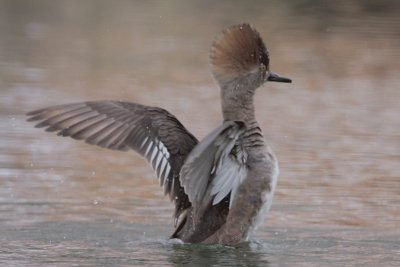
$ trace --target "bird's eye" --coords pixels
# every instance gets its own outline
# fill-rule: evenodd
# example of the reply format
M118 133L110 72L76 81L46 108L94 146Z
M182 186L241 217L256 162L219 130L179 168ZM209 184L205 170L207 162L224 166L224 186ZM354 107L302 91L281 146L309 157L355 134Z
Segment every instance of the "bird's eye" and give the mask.
M265 65L264 64L260 64L260 68L259 66L260 71L265 72L267 69Z

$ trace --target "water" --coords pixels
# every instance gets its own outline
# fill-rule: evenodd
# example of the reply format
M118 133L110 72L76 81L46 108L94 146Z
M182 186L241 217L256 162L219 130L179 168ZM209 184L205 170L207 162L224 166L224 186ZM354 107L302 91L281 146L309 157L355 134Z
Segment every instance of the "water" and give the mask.
M399 4L395 1L269 1L257 1L249 6L244 2L153 1L149 2L119 1L118 4L104 1L0 1L0 193L0 266L242 266L398 266L400 262L400 96L399 89L400 51ZM112 152L44 132L25 121L24 112L51 105L84 100L122 99L166 108L200 139L220 123L219 93L209 73L208 52L213 39L224 27L244 21L256 25L270 50L273 70L294 80L293 84L269 84L258 90L256 101L257 117L269 142L280 160L281 175L271 212L252 240L234 247L175 244L167 240L173 229L172 206L160 189L149 166L133 152Z

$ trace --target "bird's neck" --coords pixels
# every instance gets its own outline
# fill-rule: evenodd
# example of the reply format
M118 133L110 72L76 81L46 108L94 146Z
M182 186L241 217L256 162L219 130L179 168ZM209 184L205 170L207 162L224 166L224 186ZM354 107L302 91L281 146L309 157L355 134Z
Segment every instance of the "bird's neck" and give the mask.
M230 120L241 121L245 122L246 124L255 121L254 95L254 90L247 90L236 85L232 86L227 85L226 87L221 89L222 112L224 121Z

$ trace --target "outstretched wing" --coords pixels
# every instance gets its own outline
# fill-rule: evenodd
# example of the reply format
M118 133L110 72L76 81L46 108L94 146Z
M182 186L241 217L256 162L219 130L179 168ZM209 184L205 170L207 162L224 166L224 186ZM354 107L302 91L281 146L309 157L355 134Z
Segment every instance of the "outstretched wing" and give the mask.
M84 140L88 143L111 149L125 151L129 149L133 149L148 160L157 174L164 191L175 203L175 217L178 218L181 212L191 205L179 181L180 170L186 157L198 142L196 138L171 114L164 109L119 101L98 101L59 105L26 113L30 117L27 121L41 121L35 127L47 127L45 131L56 132L61 136L69 136L78 140Z
M247 153L242 146L240 136L244 132L245 126L243 122L235 121L227 121L203 139L191 152L188 156L181 170L181 182L190 201L193 207L195 216L198 217L202 215L205 210L212 200L212 205L216 205L230 194L229 207L230 207L235 196L236 191L241 183L247 175Z

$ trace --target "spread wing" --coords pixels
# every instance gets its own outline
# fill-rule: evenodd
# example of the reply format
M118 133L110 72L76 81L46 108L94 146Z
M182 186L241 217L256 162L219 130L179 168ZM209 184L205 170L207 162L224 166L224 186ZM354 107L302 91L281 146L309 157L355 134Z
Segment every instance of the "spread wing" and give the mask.
M231 205L238 187L247 175L247 153L242 146L240 137L244 130L245 126L243 122L235 121L227 121L203 139L191 152L181 170L181 182L190 201L194 209L195 216L201 216L205 209L212 200L212 205L216 205L230 194L230 198L229 207Z
M132 103L117 101L97 101L60 105L34 111L28 113L29 121L39 121L36 127L46 127L46 131L57 132L61 136L69 136L78 140L83 140L88 143L111 149L124 151L132 149L147 159L155 171L165 192L175 203L175 218L178 218L181 212L191 205L179 181L179 173L186 157L197 143L197 139L190 133L185 128L174 116L164 109Z

